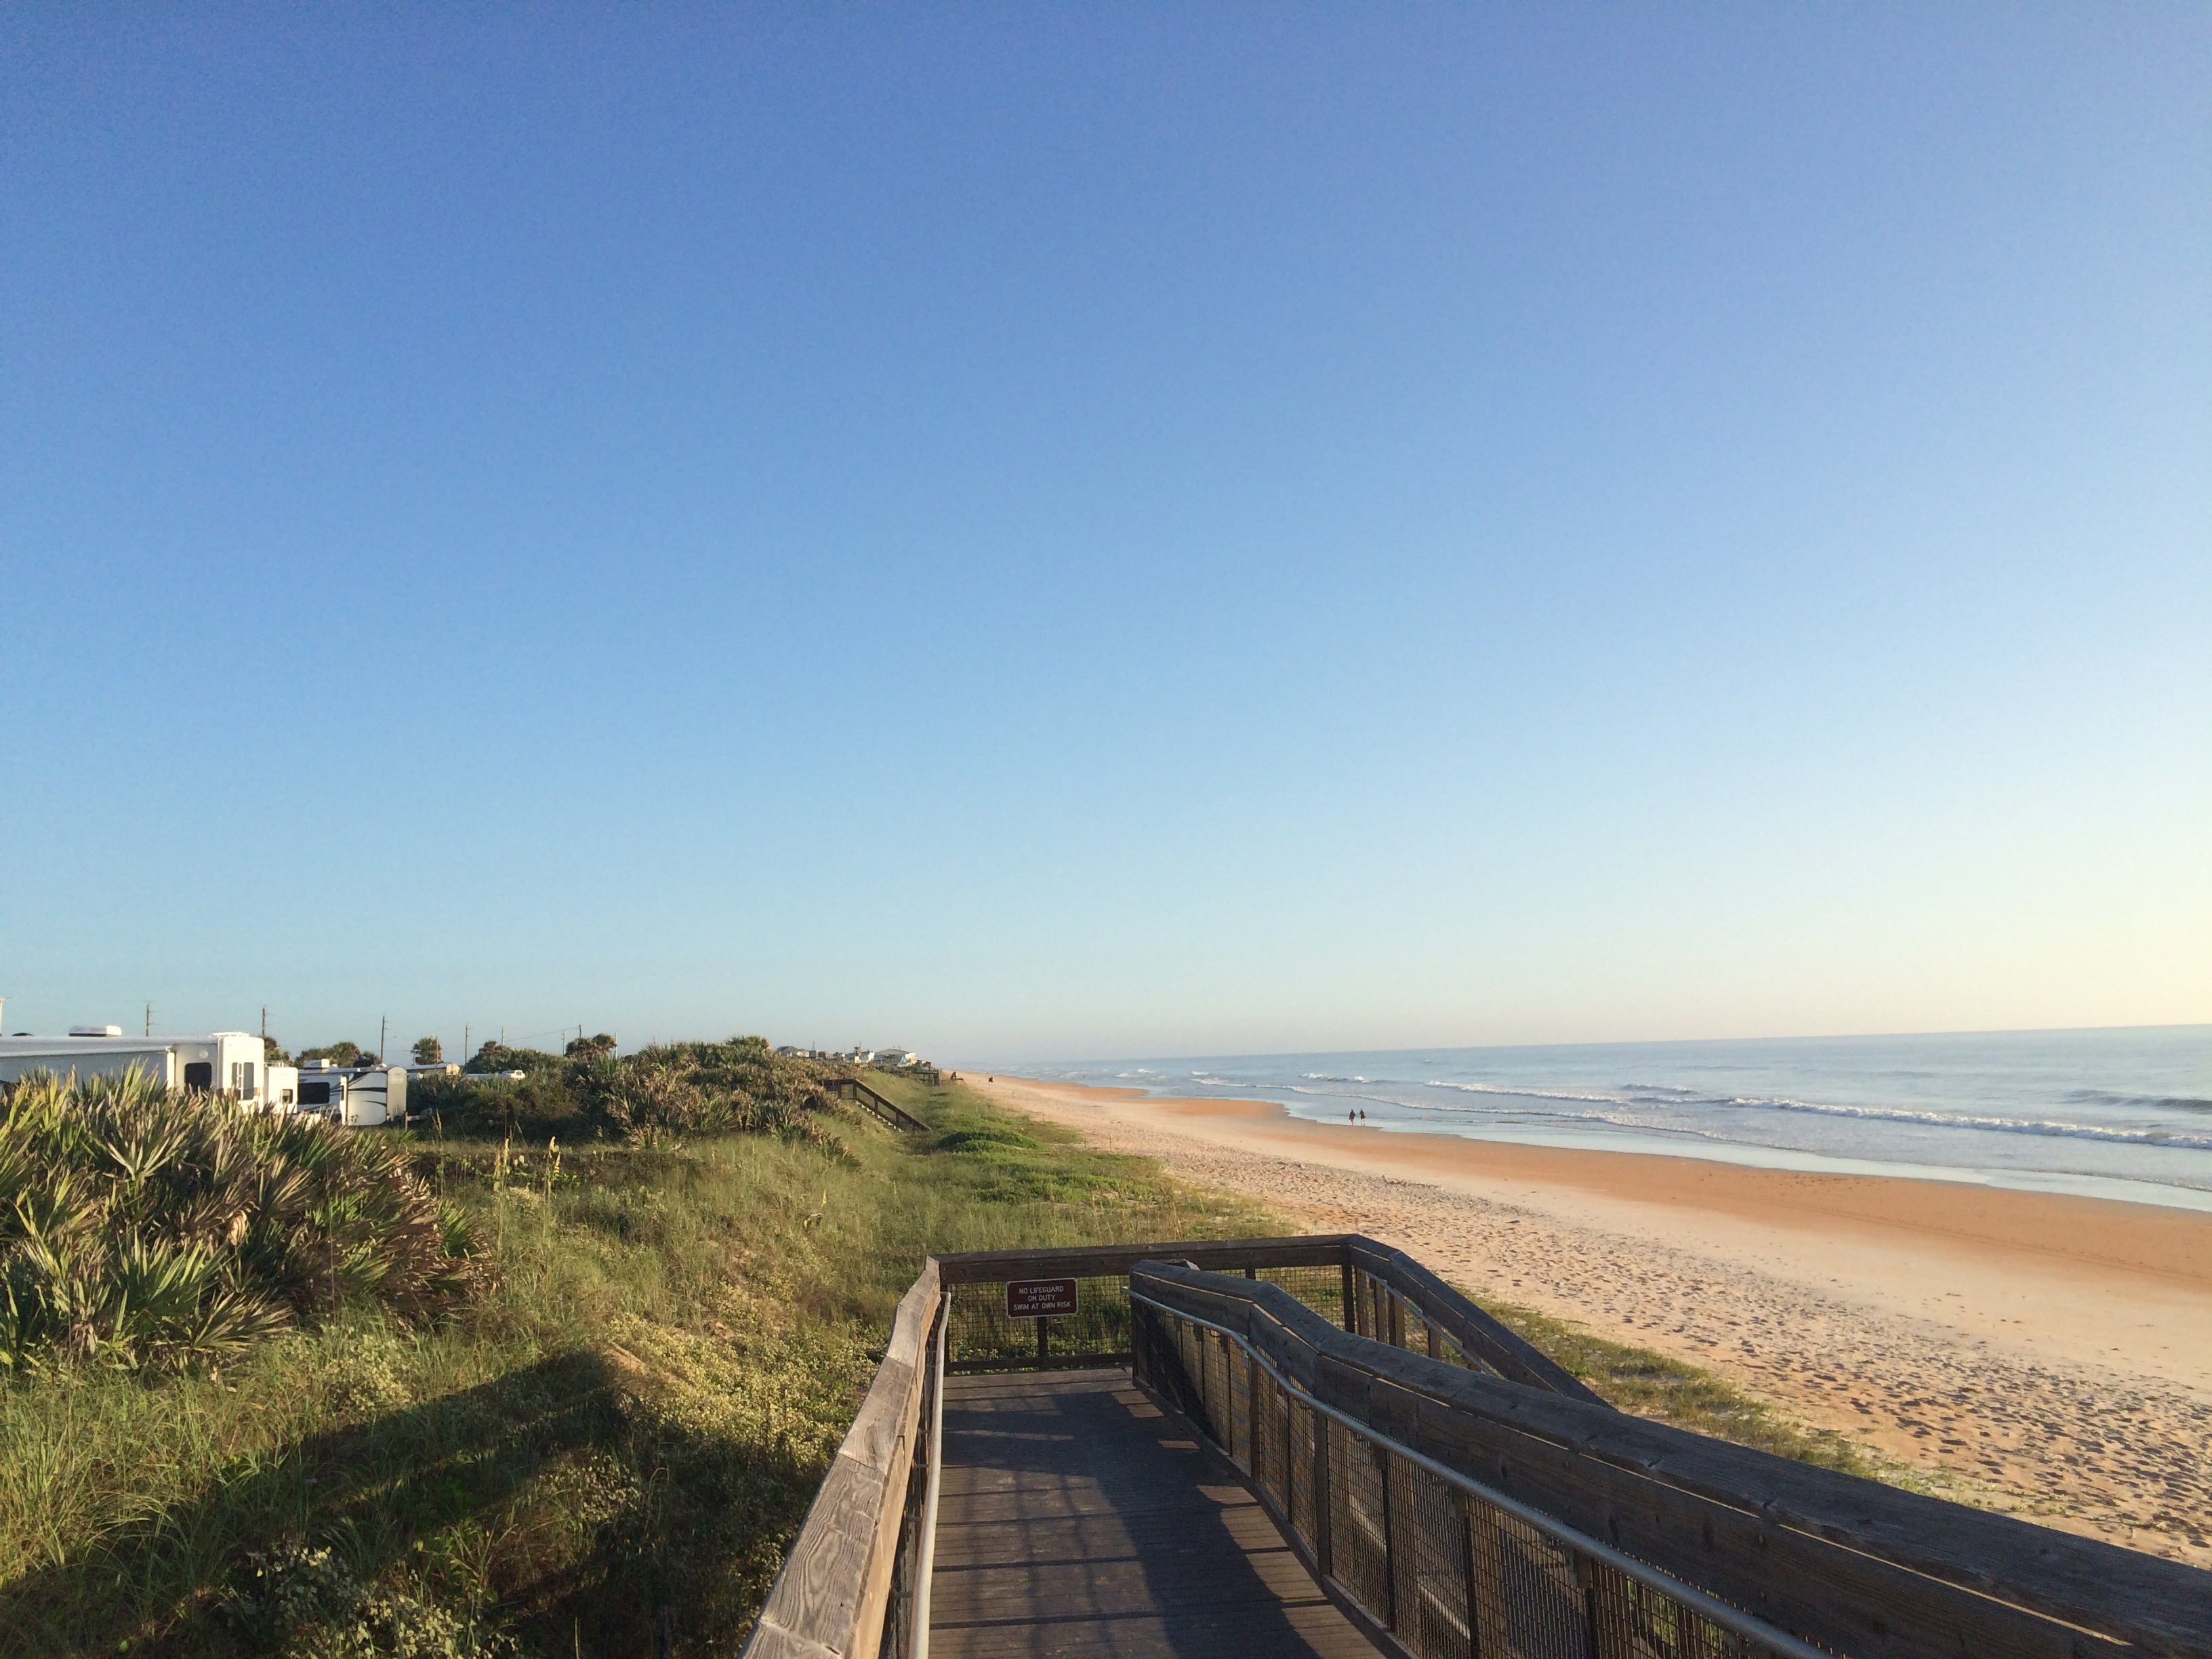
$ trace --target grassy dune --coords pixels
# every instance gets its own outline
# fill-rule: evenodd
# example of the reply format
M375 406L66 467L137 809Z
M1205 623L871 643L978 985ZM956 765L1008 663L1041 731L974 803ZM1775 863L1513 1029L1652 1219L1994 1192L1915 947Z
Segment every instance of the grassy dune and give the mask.
M845 1157L801 1140L741 1133L641 1146L609 1143L559 1149L416 1139L416 1163L489 1249L489 1280L459 1313L426 1328L363 1307L264 1343L218 1370L149 1378L82 1370L0 1383L0 1653L652 1655L664 1623L677 1653L734 1651L865 1386L891 1310L928 1249L1248 1232L1267 1224L1249 1206L1176 1187L1142 1162L1089 1153L952 1091L913 1091L913 1101L943 1132L927 1149L850 1114L834 1125Z
M748 1133L566 1146L413 1137L415 1166L485 1246L483 1282L461 1309L426 1327L363 1305L266 1342L217 1370L147 1377L79 1369L0 1382L0 1654L404 1655L631 1656L735 1652L866 1382L893 1307L928 1251L1291 1231L1245 1200L1176 1185L1148 1162L1087 1152L1066 1130L1012 1117L961 1089L883 1085L934 1125L932 1137L899 1137L848 1112L824 1140ZM1849 1454L1789 1428L1705 1375L1510 1308L1498 1312L1624 1407L1824 1462Z

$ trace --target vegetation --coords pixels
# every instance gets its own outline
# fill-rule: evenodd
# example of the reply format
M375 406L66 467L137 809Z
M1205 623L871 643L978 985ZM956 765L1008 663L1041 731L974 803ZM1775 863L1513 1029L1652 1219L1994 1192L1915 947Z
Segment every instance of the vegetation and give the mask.
M74 1366L131 1370L215 1361L347 1302L374 1303L408 1318L424 1318L459 1293L470 1279L468 1231L402 1164L389 1144L344 1133L313 1117L246 1116L224 1100L168 1091L137 1073L69 1085L41 1073L5 1090L0 1107L0 1367L17 1373Z
M1613 1405L1625 1411L1771 1453L1863 1477L1896 1480L1900 1468L1877 1460L1843 1434L1796 1425L1719 1376L1655 1352L1615 1342L1549 1316L1481 1297L1480 1305Z
M835 1133L842 1152L779 1126L793 1106L753 1094L753 1132L511 1142L501 1129L380 1131L337 1138L395 1148L483 1243L475 1292L442 1318L411 1319L371 1298L356 1299L222 1362L137 1377L81 1366L0 1384L0 1654L102 1654L642 1656L656 1653L663 1611L675 1654L734 1652L868 1380L892 1310L928 1250L1246 1233L1269 1224L1251 1206L1178 1187L1146 1163L1083 1151L1063 1131L1021 1124L959 1091L884 1081L941 1133L902 1138L840 1105L797 1109ZM694 1081L787 1076L747 1045L666 1050Z
M475 1073L419 1079L410 1086L410 1111L434 1115L443 1131L496 1134L532 1140L600 1139L651 1141L655 1136L763 1133L811 1143L840 1158L847 1155L834 1125L847 1120L823 1088L824 1067L775 1054L764 1038L657 1045L616 1060L611 1036L580 1039L562 1057L487 1043L470 1063Z
M1236 1197L1180 1187L1149 1162L1090 1152L1069 1131L1006 1115L965 1090L886 1077L873 1081L933 1126L929 1136L899 1136L821 1094L817 1073L744 1042L672 1045L621 1062L557 1058L520 1083L476 1079L447 1090L434 1127L321 1135L332 1144L381 1148L453 1214L447 1234L480 1241L465 1297L407 1308L361 1286L292 1314L291 1328L219 1356L127 1374L96 1364L54 1364L0 1382L0 1653L431 1656L641 1656L734 1653L867 1382L894 1307L928 1251L1284 1231L1281 1220ZM1785 1431L1698 1373L1510 1309L1495 1310L1620 1404L1738 1438ZM526 1115L557 1099L570 1115L550 1134ZM1752 1438L1780 1451L1814 1442Z
M332 1045L302 1049L297 1060L301 1065L311 1061L326 1060L341 1067L367 1066L380 1063L380 1057L350 1041L342 1041Z
M442 1044L438 1037L426 1036L416 1040L410 1048L414 1064L426 1066L437 1064L442 1062Z
M562 1065L562 1057L538 1050L510 1048L496 1041L487 1041L479 1046L477 1054L464 1062L464 1072L475 1074L500 1074L517 1070L535 1073L540 1071L559 1072Z

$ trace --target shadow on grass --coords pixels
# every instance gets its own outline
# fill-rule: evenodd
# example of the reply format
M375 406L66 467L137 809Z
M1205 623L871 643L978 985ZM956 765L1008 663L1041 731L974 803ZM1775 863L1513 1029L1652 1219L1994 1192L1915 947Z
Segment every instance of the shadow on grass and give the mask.
M634 1397L603 1356L579 1351L477 1386L301 1439L201 1493L119 1528L79 1559L0 1584L0 1654L246 1655L256 1650L221 1609L251 1553L289 1540L329 1546L355 1578L374 1582L400 1566L437 1586L448 1606L480 1601L547 1650L613 1656L654 1652L659 1608L696 1633L757 1603L819 1476L784 1457L696 1432Z

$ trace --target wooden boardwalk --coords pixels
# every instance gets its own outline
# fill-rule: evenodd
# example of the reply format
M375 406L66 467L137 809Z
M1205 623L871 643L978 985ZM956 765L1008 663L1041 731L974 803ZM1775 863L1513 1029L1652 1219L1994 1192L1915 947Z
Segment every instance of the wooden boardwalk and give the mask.
M1323 1595L1236 1473L1163 1413L1118 1370L949 1376L945 1384L943 1470L933 1589L931 1650L934 1659L1012 1659L1016 1656L1113 1656L1115 1659L1273 1659L1277 1655L1368 1659L1379 1650Z

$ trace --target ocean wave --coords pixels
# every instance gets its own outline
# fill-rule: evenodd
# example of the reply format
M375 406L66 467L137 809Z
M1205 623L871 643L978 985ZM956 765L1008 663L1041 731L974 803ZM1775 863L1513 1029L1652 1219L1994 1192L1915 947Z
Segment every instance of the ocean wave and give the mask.
M1933 1127L2170 1147L2183 1150L2212 1151L2212 1137L2185 1135L2158 1129L2135 1129L2029 1120L1955 1115L1899 1109L1839 1105L1790 1100L1759 1103L1783 1110L1865 1120L1922 1124Z
M1706 1106L1735 1109L1771 1110L1969 1131L2031 1135L2186 1150L2212 1151L2212 1136L2192 1135L2157 1128L2142 1128L1807 1101L1786 1097L1717 1096L1689 1090L1659 1090L1645 1085L1626 1085L1620 1092L1594 1093L1492 1084L1437 1083L1429 1086L1486 1096L1527 1098L1612 1109L1589 1115L1621 1127L1658 1128L1626 1115L1639 1107Z
M1620 1094L1597 1094L1546 1090L1532 1086L1451 1082L1433 1079L1425 1086L1484 1095L1504 1096L1615 1106L1635 1103Z
M2068 1092L2063 1098L2078 1103L2106 1105L2132 1109L2212 1112L2212 1098L2185 1096L2155 1096L2132 1094L2094 1089L2077 1089Z

